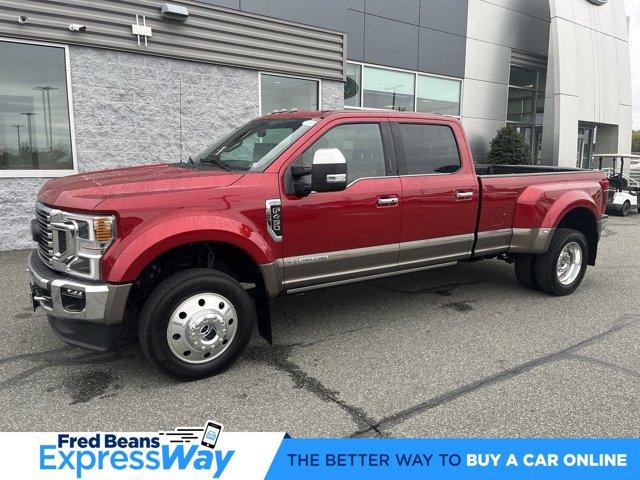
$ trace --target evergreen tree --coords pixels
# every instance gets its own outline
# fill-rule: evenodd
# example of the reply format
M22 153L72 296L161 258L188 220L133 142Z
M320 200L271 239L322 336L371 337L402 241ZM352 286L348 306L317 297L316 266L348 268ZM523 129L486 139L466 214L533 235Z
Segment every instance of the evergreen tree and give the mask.
M496 137L490 142L490 151L487 158L488 163L497 164L520 165L525 165L532 164L532 159L531 148L525 141L523 136L512 126L509 125L497 131Z

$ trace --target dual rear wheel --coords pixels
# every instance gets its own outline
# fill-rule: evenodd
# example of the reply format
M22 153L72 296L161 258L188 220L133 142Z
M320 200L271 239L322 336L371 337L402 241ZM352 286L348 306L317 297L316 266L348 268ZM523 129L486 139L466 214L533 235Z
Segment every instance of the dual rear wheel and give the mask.
M587 268L588 250L588 243L586 237L579 231L563 228L558 228L546 253L539 255L517 255L515 262L515 271L518 281L524 286L531 289L539 289L551 295L560 296L568 295L574 292L582 281Z

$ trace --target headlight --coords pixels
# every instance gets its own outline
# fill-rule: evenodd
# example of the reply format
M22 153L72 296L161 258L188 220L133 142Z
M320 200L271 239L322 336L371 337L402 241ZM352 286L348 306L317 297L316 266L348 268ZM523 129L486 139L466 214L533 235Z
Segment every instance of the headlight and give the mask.
M54 237L54 248L58 253L56 260L56 264L64 267L64 271L72 275L94 279L100 279L100 261L103 254L113 241L116 235L115 218L111 216L97 216L60 212L51 224L54 230L58 230L63 237ZM56 243L56 238L64 238L64 246L60 247L60 239Z

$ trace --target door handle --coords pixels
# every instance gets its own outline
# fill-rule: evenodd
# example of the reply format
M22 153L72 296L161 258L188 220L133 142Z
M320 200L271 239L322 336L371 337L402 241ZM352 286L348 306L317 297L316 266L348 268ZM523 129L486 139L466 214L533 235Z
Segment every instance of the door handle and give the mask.
M380 206L391 206L396 205L400 202L398 197L379 197L377 200L377 204Z
M456 199L463 200L467 200L473 198L473 197L475 193L474 191L456 191L455 194Z

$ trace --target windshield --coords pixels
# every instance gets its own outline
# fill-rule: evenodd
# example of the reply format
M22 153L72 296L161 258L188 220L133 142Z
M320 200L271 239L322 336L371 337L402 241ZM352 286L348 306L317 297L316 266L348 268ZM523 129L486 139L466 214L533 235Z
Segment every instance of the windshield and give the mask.
M313 126L318 122L318 120L301 118L291 118L287 119L260 119L249 122L203 150L193 158L193 162L209 163L217 165L226 170L255 171L264 171L281 154Z

